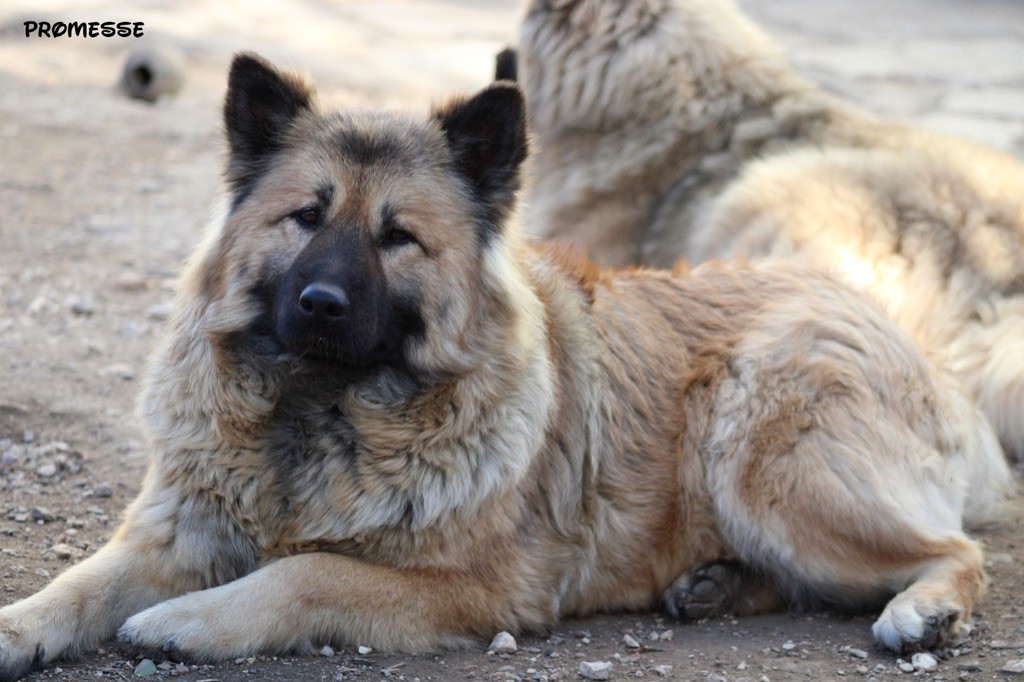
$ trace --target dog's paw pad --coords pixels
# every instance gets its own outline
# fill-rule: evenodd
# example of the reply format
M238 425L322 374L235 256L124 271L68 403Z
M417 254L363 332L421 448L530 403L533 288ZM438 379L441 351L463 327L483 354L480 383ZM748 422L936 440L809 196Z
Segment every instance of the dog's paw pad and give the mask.
M701 566L683 575L665 592L664 601L666 610L673 617L682 620L696 620L726 613L731 608L742 581L742 575L738 566L730 563L718 562Z

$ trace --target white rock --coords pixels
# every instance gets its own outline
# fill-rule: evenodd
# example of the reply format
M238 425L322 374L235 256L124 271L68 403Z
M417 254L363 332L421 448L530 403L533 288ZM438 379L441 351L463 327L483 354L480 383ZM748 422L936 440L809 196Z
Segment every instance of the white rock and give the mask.
M366 655L370 654L374 651L371 647L359 645L357 650L360 655Z
M782 645L782 649L788 651L793 650L796 646L796 644L791 640L789 640Z
M173 302L165 302L149 306L146 310L146 316L150 319L156 321L163 321L169 318L172 314L174 310Z
M640 644L635 638L628 634L625 634L623 638L625 645L630 648L640 648Z
M100 372L100 376L119 378L126 381L132 380L135 376L135 371L132 366L124 363L116 363L103 368Z
M666 665L659 665L654 667L654 671L661 677L667 677L671 675L673 669L671 665L664 664Z
M900 662L898 666L900 670L904 672L911 673L915 671L914 667L911 663L905 662Z
M324 645L319 652L321 656L330 657L334 657L335 653L332 647L328 645Z
M592 680L605 680L609 679L612 666L611 662L593 662L585 661L580 663L578 670L581 677Z
M673 638L673 630L666 630L660 634L660 639L666 641L671 641Z
M79 297L75 296L70 298L68 302L70 310L76 315L81 315L85 316L92 315L95 311L95 305L90 297Z
M52 463L45 463L41 465L36 469L36 474L42 477L47 478L54 476L57 472L57 466Z
M1016 674L1024 674L1024 659L1009 660L1001 670L1005 672Z
M938 666L938 660L932 655L926 652L922 652L920 653L915 653L912 657L912 665L914 669L926 672L934 671Z
M514 637L506 631L502 631L495 635L490 645L488 650L496 654L510 654L517 651L517 643Z
M59 543L50 547L47 551L55 555L58 559L65 560L76 558L82 554L82 551L66 543Z

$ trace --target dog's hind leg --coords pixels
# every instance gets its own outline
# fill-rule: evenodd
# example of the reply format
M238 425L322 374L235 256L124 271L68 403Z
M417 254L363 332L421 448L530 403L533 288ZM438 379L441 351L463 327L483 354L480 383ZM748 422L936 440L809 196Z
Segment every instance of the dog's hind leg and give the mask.
M751 615L773 611L782 607L784 602L778 590L765 579L737 561L721 560L699 566L683 574L664 592L663 601L666 611L672 616L681 620L694 620L728 613L735 616Z
M915 456L902 455L899 448L913 449L914 434L890 429L890 440L872 438L871 428L865 423L844 434L809 427L792 448L776 452L757 451L759 443L748 442L714 462L708 472L724 538L745 564L766 575L792 605L819 606L856 611L875 610L895 595L873 629L878 643L898 651L934 646L955 633L970 611L984 584L981 550L960 529L959 509L945 497L941 483L941 467L931 468L943 457L918 441ZM874 447L875 455L857 458L857 449Z

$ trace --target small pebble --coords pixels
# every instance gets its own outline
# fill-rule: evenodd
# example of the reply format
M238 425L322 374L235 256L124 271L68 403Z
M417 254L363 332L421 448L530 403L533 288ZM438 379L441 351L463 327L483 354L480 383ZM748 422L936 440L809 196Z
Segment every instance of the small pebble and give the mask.
M914 667L911 663L907 662L900 662L898 666L900 670L904 672L911 673L915 671Z
M1015 660L1011 660L1006 663L1000 671L1013 674L1019 674L1024 675L1024 659L1017 659Z
M144 290L148 287L148 282L143 275L133 272L126 272L117 277L114 285L119 289L126 292L132 292Z
M112 496L113 491L111 486L108 483L102 482L92 488L92 496L96 498L108 498Z
M55 518L54 514L48 509L44 507L33 507L30 511L31 518L35 520L44 522L45 523L53 522Z
M586 661L579 663L578 672L582 678L592 680L608 680L610 676L612 665L610 662L600 661L593 662Z
M95 306L92 300L87 297L71 297L68 302L71 312L76 315L85 316L92 315L95 311Z
M487 651L497 654L510 654L517 651L517 643L514 637L506 631L502 631L495 635Z
M134 668L134 675L138 677L150 677L156 674L157 670L157 667L151 659L144 659Z
M934 671L938 666L938 661L935 656L926 652L921 652L919 653L915 653L912 657L912 667L916 670L927 672Z
M50 547L48 551L54 554L58 559L67 560L75 557L81 554L81 551L74 547L65 543L59 543Z
M374 651L371 647L359 645L357 650L360 655L366 655L370 654Z
M635 638L628 634L625 634L623 638L625 645L629 648L640 648L640 644Z
M335 654L333 648L328 645L324 645L320 651L320 655L326 657L333 657Z
M150 320L157 321L163 321L169 318L173 312L173 303L169 302L165 302L149 306L146 310L146 315Z
M793 650L796 646L796 644L791 640L789 640L782 645L782 649L788 651Z
M670 665L664 664L662 665L658 665L654 667L655 673L662 677L667 677L671 675L673 667Z
M42 477L47 478L53 477L57 472L57 466L53 463L45 463L36 468L36 474Z
M119 378L125 381L131 381L135 376L135 371L130 365L122 363L116 363L103 368L100 373L103 376Z

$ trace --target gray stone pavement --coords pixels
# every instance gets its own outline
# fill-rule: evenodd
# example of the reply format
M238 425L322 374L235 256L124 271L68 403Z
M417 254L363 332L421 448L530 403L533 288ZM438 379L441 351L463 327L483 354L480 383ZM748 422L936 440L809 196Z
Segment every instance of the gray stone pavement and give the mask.
M740 4L785 46L797 68L826 87L876 111L914 121L933 130L975 139L1019 154L1024 153L1024 3L1013 0L742 0Z

